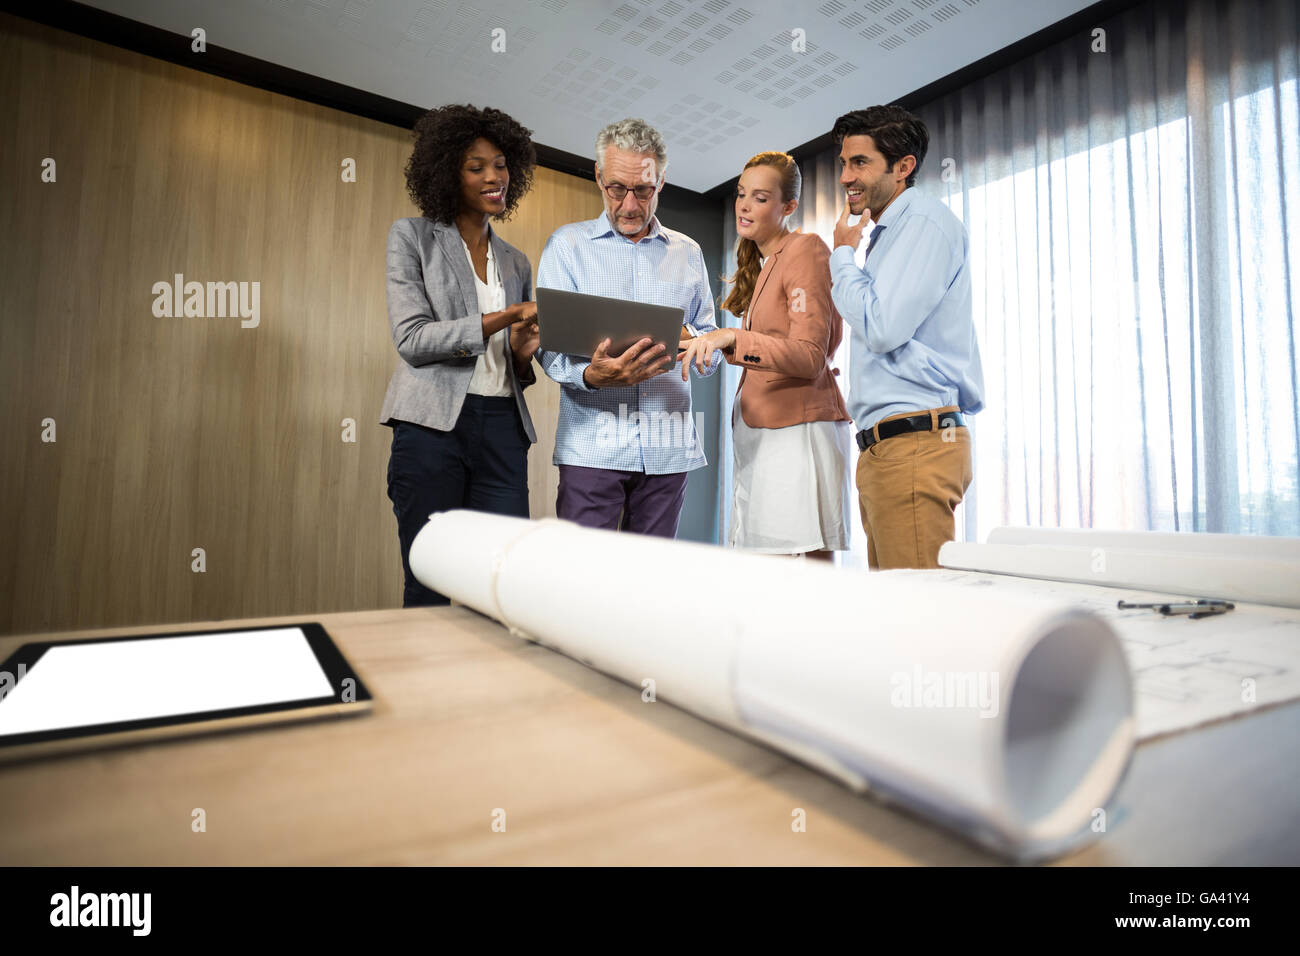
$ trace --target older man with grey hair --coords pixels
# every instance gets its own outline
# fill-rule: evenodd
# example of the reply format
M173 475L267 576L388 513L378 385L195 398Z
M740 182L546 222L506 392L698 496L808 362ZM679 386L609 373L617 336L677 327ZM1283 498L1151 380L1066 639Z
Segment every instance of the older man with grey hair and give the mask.
M664 375L677 359L646 337L616 357L609 356L607 339L590 359L543 350L537 356L545 373L562 387L554 460L560 471L557 515L586 526L609 529L623 530L674 538L690 472L707 464L693 421L690 385L679 375ZM596 179L605 207L596 219L561 226L548 240L538 267L537 286L683 308L683 339L716 329L709 277L699 245L688 236L662 226L655 214L669 161L661 134L641 119L626 119L602 129L596 139ZM704 375L714 374L721 363L721 353L715 351Z

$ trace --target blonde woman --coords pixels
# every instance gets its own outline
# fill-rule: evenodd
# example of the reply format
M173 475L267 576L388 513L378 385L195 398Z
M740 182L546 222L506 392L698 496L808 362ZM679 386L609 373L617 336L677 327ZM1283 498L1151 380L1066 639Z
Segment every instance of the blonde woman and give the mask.
M722 328L683 343L682 376L693 363L702 371L717 348L728 362L745 368L733 409L734 489L730 546L761 552L830 558L834 550L848 550L851 513L852 425L830 361L842 339L842 321L831 300L830 251L819 236L788 231L784 223L798 206L802 181L796 162L784 152L762 152L748 161L738 183L735 204L738 267L724 309L743 318L742 328Z

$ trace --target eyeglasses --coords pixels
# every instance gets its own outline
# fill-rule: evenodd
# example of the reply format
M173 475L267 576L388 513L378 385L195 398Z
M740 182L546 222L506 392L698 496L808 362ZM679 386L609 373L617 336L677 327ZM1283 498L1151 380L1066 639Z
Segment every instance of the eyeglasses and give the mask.
M620 183L605 184L602 177L600 183L601 187L614 200L621 203L629 192L633 193L637 201L644 202L650 199L659 187L660 181L654 185L642 184L631 189Z

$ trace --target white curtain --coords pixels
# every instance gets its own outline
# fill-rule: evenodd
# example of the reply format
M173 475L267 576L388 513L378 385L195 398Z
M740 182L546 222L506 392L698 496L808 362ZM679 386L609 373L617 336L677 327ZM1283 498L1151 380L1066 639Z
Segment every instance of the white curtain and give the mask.
M967 226L971 237L974 316L984 362L987 408L973 419L975 478L958 517L958 536L975 541L999 524L1300 535L1300 398L1295 319L1300 290L1300 46L1295 0L1197 1L1184 4L1146 3L1080 34L917 110L932 137L917 187L942 197ZM803 228L828 238L840 205L837 153L831 150L804 164ZM724 399L724 425L728 423L734 380ZM723 500L729 507L731 478L727 462ZM735 245L731 206L723 217ZM847 386L848 356L839 358Z

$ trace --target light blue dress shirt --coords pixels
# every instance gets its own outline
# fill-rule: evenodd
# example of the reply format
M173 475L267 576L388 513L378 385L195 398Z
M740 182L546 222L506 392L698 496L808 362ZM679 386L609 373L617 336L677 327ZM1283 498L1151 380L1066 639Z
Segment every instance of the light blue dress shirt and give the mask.
M855 249L843 245L834 250L830 259L833 303L851 329L849 408L858 429L868 429L883 418L899 413L956 405L962 412L976 413L985 406L982 366L972 316L968 237L963 223L941 202L907 187L883 212L876 226L884 227L861 269L854 262Z
M693 419L690 383L682 381L679 364L636 385L590 389L582 379L589 359L544 350L536 356L544 372L562 387L553 463L671 475L707 465ZM536 286L683 308L684 323L696 335L716 329L710 281L699 244L684 234L663 227L654 216L647 236L635 243L614 230L604 212L595 219L561 226L548 240L538 265ZM706 375L713 375L722 362L722 351L715 350Z

